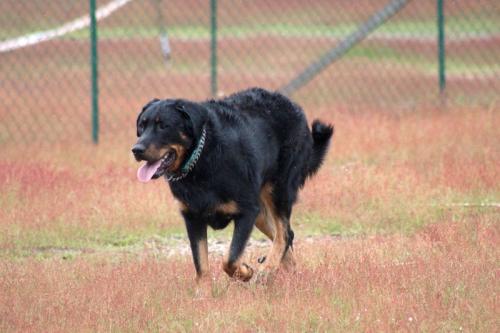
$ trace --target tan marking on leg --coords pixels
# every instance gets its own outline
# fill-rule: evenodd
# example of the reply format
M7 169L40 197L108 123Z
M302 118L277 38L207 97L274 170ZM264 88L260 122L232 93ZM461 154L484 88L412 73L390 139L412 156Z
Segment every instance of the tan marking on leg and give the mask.
M215 211L221 213L229 215L233 215L238 213L239 212L239 208L235 201L228 201L230 202L219 204L215 209Z
M205 299L211 297L212 293L212 283L209 270L208 257L208 250L207 239L202 240L198 241L198 255L200 268L200 272L197 272L196 280L195 299Z
M273 224L272 217L269 216L266 209L264 205L262 205L261 210L256 220L255 225L256 227L272 241L274 238L274 228Z
M227 256L226 257L223 261L222 266L223 269L230 277L241 280L245 282L249 280L250 280L253 275L253 269L249 266L247 264L243 263L239 260L231 265L228 261Z
M286 246L286 232L285 228L284 223L281 219L276 213L276 212L272 198L272 193L273 189L270 184L266 184L261 191L260 197L262 202L266 208L266 214L272 222L273 226L274 226L273 231L273 244L267 257L263 269L265 270L272 271L278 268L281 262Z
M254 273L253 269L241 260L241 258L235 262L231 264L229 261L229 249L224 258L222 264L223 269L230 277L241 280L245 282L251 279Z
M208 246L207 241L206 239L202 239L198 241L198 258L200 267L200 271L197 275L197 280L203 279L205 277L209 275L208 254Z
M285 238L285 230L282 221L278 218L274 217L275 227L275 235L271 249L266 259L265 268L270 270L274 270L278 268L284 253L286 245Z
M188 210L188 205L185 203L181 201L177 201L179 206L179 208L181 211L182 212L187 212Z
M241 260L241 258L232 263L229 262L230 250L229 249L223 261L222 266L223 270L231 277L241 280L245 282L251 279L253 275L253 269ZM235 201L228 201L230 202L222 203L215 207L215 211L227 215L234 215L239 213L239 207Z

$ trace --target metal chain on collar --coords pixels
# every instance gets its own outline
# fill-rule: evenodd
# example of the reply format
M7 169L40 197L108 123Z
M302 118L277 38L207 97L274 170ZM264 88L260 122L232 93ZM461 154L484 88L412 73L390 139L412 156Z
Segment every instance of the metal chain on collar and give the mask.
M181 169L181 173L177 176L173 175L167 175L166 178L168 182L173 182L178 181L186 177L192 170L198 161L200 157L204 147L206 138L206 126L204 126L202 131L202 135L199 141L198 145L186 163Z

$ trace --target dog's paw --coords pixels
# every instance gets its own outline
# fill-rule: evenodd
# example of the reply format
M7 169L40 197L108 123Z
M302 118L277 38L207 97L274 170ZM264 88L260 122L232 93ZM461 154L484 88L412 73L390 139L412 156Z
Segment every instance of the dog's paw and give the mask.
M280 266L287 272L294 272L296 269L296 262L292 251L290 250L288 250L282 260Z
M227 263L223 263L223 269L229 276L233 278L241 281L246 282L250 280L254 274L254 270L248 265L245 263L238 264L234 264L230 265L230 264L226 262Z
M235 272L233 276L233 277L238 279L244 282L246 282L250 280L254 274L254 270L248 265L246 263L242 263Z
M212 281L211 277L207 276L205 276L200 278L200 277L196 279L196 285L194 289L193 298L195 300L202 300L212 298Z

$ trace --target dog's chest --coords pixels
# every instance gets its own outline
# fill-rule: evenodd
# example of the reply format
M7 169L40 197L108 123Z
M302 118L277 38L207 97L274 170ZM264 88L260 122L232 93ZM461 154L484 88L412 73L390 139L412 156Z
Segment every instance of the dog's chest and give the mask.
M226 228L231 221L234 220L235 216L233 215L228 214L224 214L217 212L213 213L209 213L206 218L206 222L209 226L215 230L220 230Z
M201 223L205 223L212 228L216 230L224 229L232 221L238 216L238 211L234 207L233 201L228 203L216 204L204 207L199 207L191 205L188 203L181 203L181 209L184 215L189 217Z
M170 187L175 198L179 201L181 210L185 216L207 224L211 227L216 230L225 228L233 220L239 215L240 209L237 203L232 200L223 200L215 193L206 189L198 188L193 188L189 189L178 187Z

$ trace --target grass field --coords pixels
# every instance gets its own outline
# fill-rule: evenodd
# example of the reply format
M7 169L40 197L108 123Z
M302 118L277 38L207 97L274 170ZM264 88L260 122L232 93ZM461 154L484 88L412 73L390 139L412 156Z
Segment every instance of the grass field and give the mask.
M324 165L301 193L292 218L298 266L294 273L279 272L270 285L235 282L219 269L233 230L209 233L210 266L212 273L211 295L198 296L184 224L166 184L161 180L145 185L135 179L137 165L129 151L135 140L135 116L142 105L153 97L183 97L201 100L210 95L209 1L163 0L164 21L173 51L167 62L160 51L157 1L133 1L99 23L100 144L90 144L90 60L87 28L50 41L0 54L0 315L0 332L77 332L81 331L236 332L377 332L400 331L447 332L496 332L500 326L500 115L499 92L500 22L496 3L446 1L446 99L438 94L435 1L412 1L406 8L295 94L296 101L303 105L310 121L317 117L336 124L335 138ZM388 1L258 1L219 1L218 91L221 96L253 85L275 90L284 85L382 7ZM86 1L2 0L0 4L0 42L34 32L54 28L81 16L88 10ZM257 258L266 253L270 243L256 230L245 253L249 263L257 269Z
M292 224L296 233L297 272L289 274L280 273L269 286L231 281L220 270L221 256L227 245L231 231L210 234L211 244L212 296L202 299L195 297L194 271L187 249L187 240L177 207L163 181L142 185L135 180L136 164L128 150L134 141L133 124L123 124L130 136L105 137L99 146L76 143L54 144L43 148L20 145L5 145L0 160L0 331L370 331L419 331L494 332L499 326L499 293L500 189L500 114L498 108L486 109L423 110L401 115L376 112L347 113L332 109L307 110L309 118L319 117L336 124L335 138L326 162L317 176L307 184L296 207ZM256 231L252 243L246 254L252 264L257 267L257 258L268 250Z

